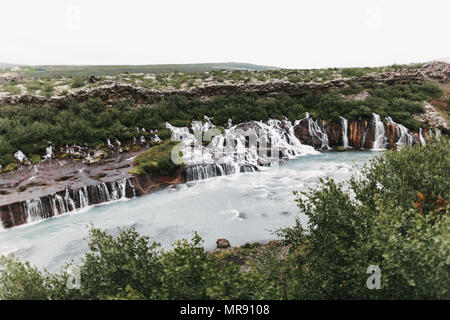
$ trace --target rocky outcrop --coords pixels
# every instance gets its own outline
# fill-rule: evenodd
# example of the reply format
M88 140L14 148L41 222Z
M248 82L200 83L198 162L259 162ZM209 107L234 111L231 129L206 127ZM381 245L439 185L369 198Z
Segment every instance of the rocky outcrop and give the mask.
M225 239L226 238L221 238L216 241L217 248L220 249L226 249L231 247L229 240Z
M148 89L129 84L112 82L95 88L84 88L63 96L54 96L49 98L28 94L24 95L8 96L0 98L0 105L8 105L25 104L42 105L47 104L57 106L62 106L72 102L82 102L92 98L99 98L109 103L122 99L132 99L137 103L152 103L173 95L180 95L190 98L198 97L203 98L213 97L219 95L226 95L242 93L254 93L260 95L273 95L281 92L296 96L311 92L322 92L334 88L341 88L356 83L363 84L369 82L375 82L392 84L396 83L419 82L427 80L433 80L443 82L448 82L450 78L450 65L443 63L426 64L422 69L403 69L393 72L368 74L363 76L350 78L340 78L321 83L313 82L302 82L296 83L280 80L271 80L260 83L236 84L226 84L214 83L188 89L160 90Z
M420 121L427 124L432 127L442 127L448 129L448 124L447 122L436 109L436 108L429 103L428 102L424 104L425 112L421 114L414 115L414 119L415 118Z

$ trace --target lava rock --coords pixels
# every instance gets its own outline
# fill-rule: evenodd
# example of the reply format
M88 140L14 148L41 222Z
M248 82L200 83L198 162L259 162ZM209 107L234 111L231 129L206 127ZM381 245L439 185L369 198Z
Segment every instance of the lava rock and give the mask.
M226 249L231 247L229 240L223 238L216 240L217 248L220 249Z

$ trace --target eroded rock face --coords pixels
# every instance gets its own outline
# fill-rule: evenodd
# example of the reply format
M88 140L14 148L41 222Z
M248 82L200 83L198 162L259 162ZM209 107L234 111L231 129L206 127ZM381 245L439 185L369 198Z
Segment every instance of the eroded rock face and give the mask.
M312 118L305 118L300 120L296 126L294 126L294 132L295 136L299 139L301 143L312 146L316 148L322 148L324 143L324 139L326 139L326 135L324 133L323 128L320 127L317 122L312 120Z

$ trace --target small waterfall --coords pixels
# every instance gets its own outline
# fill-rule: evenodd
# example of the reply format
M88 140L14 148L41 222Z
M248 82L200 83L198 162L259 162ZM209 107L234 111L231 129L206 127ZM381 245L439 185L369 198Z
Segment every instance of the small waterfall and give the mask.
M341 116L340 116L342 127L342 136L343 146L344 148L348 148L349 144L348 143L348 120Z
M308 122L309 130L309 134L310 132L311 136L315 137L321 141L321 149L329 149L329 141L328 136L317 123L317 119L315 122L310 116L309 113L306 113L306 118Z
M53 148L52 146L48 146L46 149L46 154L43 158L46 160L54 158L53 157Z
M386 142L385 135L385 130L383 122L381 120L379 115L375 113L373 113L373 118L372 120L375 126L375 135L373 145L373 149L378 150L385 149L385 140Z
M232 164L226 163L220 164L199 164L187 166L185 170L186 176L186 181L197 181L219 176L231 175L236 173L236 166ZM253 172L255 169L249 166L243 166L239 168L239 172Z
M14 154L14 160L15 158L18 162L22 163L23 162L27 162L28 160L28 159L25 155L21 150L19 150L15 153Z
M25 209L24 211L27 215L27 223L30 223L41 220L43 219L42 214L44 212L43 205L41 199L36 199L38 200L32 199L34 200L28 200L24 203Z
M132 197L136 197L136 191L132 182L126 178L110 183L101 183L97 185L90 186L86 186L76 190L70 190L67 188L63 191L42 198L29 200L22 202L22 212L26 217L27 223L38 221L54 216L66 213L87 207L94 204L104 203L127 198L127 187L131 188L132 192ZM11 215L10 219L15 226L14 217L10 209ZM91 204L89 199L94 199Z
M79 188L78 194L79 198L80 208L84 208L88 206L89 206L89 201L87 188L86 186L80 189Z
M168 123L166 123L166 128L170 130L172 133L172 137L171 139L175 141L189 140L193 140L194 139L194 135L190 133L188 128L186 127L175 127L171 125Z
M386 120L389 124L390 123L396 127L399 131L400 132L398 140L393 142L400 146L411 145L413 144L414 140L414 135L407 128L400 124L394 122L391 117L387 117Z
M110 198L112 200L118 200L126 198L126 185L127 179L124 178L124 179L111 183L112 193L111 191Z
M426 145L425 138L424 140L422 128L420 128L419 131L419 140L422 146L425 145Z

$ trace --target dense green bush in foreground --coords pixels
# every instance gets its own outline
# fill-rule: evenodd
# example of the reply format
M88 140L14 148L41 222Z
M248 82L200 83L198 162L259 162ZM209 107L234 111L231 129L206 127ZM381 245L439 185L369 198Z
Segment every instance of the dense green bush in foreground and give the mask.
M389 299L450 298L450 225L449 214L450 172L450 141L445 137L439 141L429 141L427 146L405 148L400 151L389 151L377 157L364 167L361 174L352 178L345 187L330 180L322 181L320 188L298 194L298 206L310 219L306 230L298 222L295 226L277 232L284 240L282 245L267 246L263 251L249 246L239 249L247 257L251 269L242 272L239 263L226 259L227 251L208 253L203 249L201 239L195 234L191 241L178 241L170 251L161 251L157 243L151 243L148 237L141 236L133 229L121 230L116 237L96 229L91 229L89 249L80 267L81 288L67 288L70 266L65 267L59 274L40 272L35 268L12 257L1 257L0 262L0 299L282 299L372 299L385 298ZM381 288L370 290L366 287L367 269L372 264L381 269ZM287 246L290 250L285 257L281 253Z

